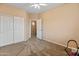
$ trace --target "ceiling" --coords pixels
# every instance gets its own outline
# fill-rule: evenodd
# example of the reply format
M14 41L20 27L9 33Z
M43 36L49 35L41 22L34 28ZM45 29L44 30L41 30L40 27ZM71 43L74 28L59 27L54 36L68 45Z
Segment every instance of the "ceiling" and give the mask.
M41 6L41 8L39 10L38 8L30 7L30 6L35 3L6 3L9 5L16 6L17 8L21 8L25 10L30 13L41 13L46 11L52 8L56 8L55 7L63 5L63 3L45 3L49 5L45 6Z

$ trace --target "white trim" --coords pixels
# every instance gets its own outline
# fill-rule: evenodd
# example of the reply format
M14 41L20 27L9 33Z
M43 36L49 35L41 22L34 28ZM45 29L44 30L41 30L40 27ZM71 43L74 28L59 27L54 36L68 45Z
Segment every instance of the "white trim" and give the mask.
M45 40L51 43L53 43L64 47L68 47L67 46L59 43L48 41L50 40L43 39Z

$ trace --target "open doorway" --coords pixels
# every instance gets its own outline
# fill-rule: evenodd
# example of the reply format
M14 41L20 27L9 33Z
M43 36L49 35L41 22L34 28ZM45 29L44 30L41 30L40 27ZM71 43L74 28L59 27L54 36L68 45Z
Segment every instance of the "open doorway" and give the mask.
M31 21L31 37L36 37L37 33L37 30L36 21Z
M35 37L39 39L42 39L43 37L42 30L43 32L42 27L42 20L40 19L36 20L32 20L31 23L31 37Z

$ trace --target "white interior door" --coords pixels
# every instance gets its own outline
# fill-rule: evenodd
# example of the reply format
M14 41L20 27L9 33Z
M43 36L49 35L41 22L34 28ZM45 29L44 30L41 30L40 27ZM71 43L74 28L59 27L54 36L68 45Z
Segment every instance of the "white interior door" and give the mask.
M1 25L0 23L1 27L0 25L1 31L0 29L1 32L0 37L1 35L0 40L0 46L8 45L9 44L13 43L13 17L12 16L2 15L0 17Z
M38 20L37 20L36 24L37 22L37 37L38 39L42 39L42 20L40 19Z
M24 41L24 18L18 17L15 16L14 19L14 41L15 43L19 42Z

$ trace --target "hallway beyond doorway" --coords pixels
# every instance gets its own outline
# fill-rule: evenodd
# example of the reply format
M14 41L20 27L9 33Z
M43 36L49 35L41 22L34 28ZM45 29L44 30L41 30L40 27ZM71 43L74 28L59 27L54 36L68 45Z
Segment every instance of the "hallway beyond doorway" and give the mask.
M31 31L30 32L31 36L30 34L30 38L33 37L35 37L39 39L43 39L43 30L42 19L38 19L34 20L31 20L30 23L31 23L30 26L31 24L30 29Z
M36 37L37 33L37 26L36 21L31 21L31 37Z

